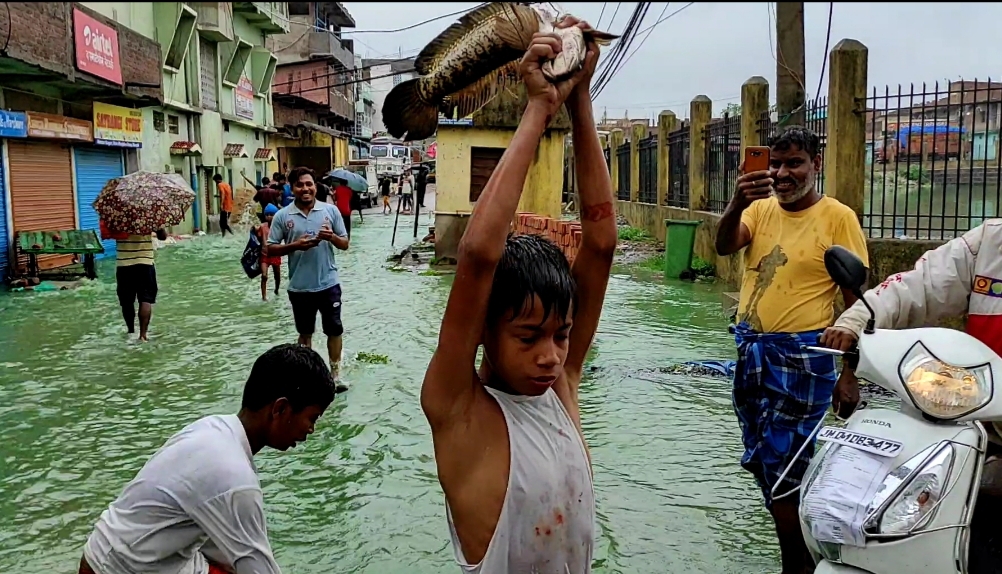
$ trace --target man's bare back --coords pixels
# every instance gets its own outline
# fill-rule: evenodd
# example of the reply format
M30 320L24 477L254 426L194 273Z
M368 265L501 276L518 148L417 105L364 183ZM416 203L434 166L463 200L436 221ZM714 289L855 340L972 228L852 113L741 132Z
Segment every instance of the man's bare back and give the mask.
M481 564L484 574L493 574L503 564L530 566L544 571L587 570L590 566L594 512L589 458L581 432L577 395L583 363L598 323L617 238L611 185L595 129L588 88L597 58L597 48L591 45L583 72L560 84L550 84L540 73L540 63L560 52L559 38L538 34L520 67L530 97L516 134L482 194L460 246L459 266L442 325L439 342L422 387L422 405L431 425L440 481L447 500L458 558L469 565ZM582 245L573 270L556 247L539 238L506 238L531 161L547 125L565 101L573 119L575 151L579 180L591 183L582 189ZM479 345L486 349L479 373L474 369ZM548 565L549 558L566 563ZM571 18L562 25L578 25Z

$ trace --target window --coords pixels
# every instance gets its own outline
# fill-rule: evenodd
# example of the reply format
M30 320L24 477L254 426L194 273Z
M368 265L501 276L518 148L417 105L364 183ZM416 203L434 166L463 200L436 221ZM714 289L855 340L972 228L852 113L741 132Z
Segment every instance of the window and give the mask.
M192 38L195 28L197 13L187 5L180 4L180 12L169 47L166 54L164 65L169 68L175 71L180 70Z
M238 39L235 47L228 61L223 77L223 82L235 87L239 81L241 76L244 72L248 61L250 59L253 47L250 43L242 39Z
M371 146L371 156L375 158L383 158L388 157L389 151L387 146Z
M165 118L163 112L153 111L153 121L154 129L159 132L165 132Z
M395 74L393 77L393 85L395 86L399 84L403 81L403 78L401 74Z
M269 50L254 50L251 56L251 78L257 94L269 94L276 69L277 63L277 59Z
M310 2L289 2L288 4L289 16L308 16L310 13Z
M499 162L505 150L500 148L471 147L471 167L470 190L469 200L472 204L477 201Z
M218 103L217 98L217 72L218 66L217 45L203 37L199 37L200 88L201 92L201 105L204 109L216 111Z
M174 134L179 134L179 117L175 115L168 115L167 117L168 129L169 133Z
M230 122L225 120L221 123L223 123L223 126L224 132L229 132L230 130Z

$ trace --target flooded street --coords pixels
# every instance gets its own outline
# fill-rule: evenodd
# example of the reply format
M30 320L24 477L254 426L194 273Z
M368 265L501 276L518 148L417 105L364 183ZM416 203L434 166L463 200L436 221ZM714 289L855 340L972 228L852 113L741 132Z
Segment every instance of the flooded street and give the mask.
M82 546L99 514L165 439L200 416L236 412L252 361L269 346L297 339L286 292L261 303L257 280L247 280L238 262L247 233L223 240L216 236L182 242L157 253L160 292L147 345L137 345L125 333L115 298L114 260L101 262L101 279L74 291L0 295L0 389L0 572L75 574ZM662 374L656 369L681 360L731 358L734 346L721 313L719 287L664 282L643 269L616 268L581 394L582 420L594 463L598 518L596 573L760 573L779 570L772 528L751 478L738 467L740 440L727 381ZM393 218L373 212L354 225L351 251L337 256L344 290L345 377L352 391L337 398L306 445L285 454L267 450L256 458L264 491L269 530L280 565L290 574L455 572L429 431L419 405L419 387L436 338L451 278L387 270ZM360 363L352 358L361 351L388 355L388 365ZM398 245L409 242L414 218L401 216Z

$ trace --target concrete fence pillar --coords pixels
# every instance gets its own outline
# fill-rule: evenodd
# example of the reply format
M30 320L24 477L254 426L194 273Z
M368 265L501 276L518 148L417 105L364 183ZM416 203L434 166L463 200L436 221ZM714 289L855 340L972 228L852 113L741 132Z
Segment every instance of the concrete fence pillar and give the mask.
M618 194L619 190L619 174L618 151L619 147L623 143L624 135L621 129L616 128L611 131L609 139L610 151L610 174L612 186L612 190L614 194Z
M668 192L669 178L670 171L669 166L670 159L669 156L668 135L676 130L676 117L675 113L669 110L664 110L659 114L658 121L657 146L657 205L665 205Z
M854 39L842 39L829 54L829 95L826 132L827 136L824 173L826 181L824 187L826 193L853 209L861 220L863 212L865 179L865 121L868 51L865 45Z
M690 210L701 210L705 208L707 196L707 185L705 169L706 159L706 143L704 132L712 117L712 101L705 95L697 95L690 103L690 113L689 178Z
M647 136L648 127L646 122L636 122L631 125L630 144L630 201L635 202L639 202L640 182L640 171L639 148L640 141Z
M769 85L767 80L760 76L753 76L742 85L741 94L741 112L740 157L744 158L745 147L760 145L761 139L759 122L763 114L767 112L769 107Z

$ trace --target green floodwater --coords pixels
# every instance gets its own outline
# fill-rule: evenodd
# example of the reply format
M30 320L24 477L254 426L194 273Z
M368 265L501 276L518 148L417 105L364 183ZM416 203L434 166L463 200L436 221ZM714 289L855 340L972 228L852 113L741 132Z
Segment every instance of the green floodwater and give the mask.
M157 253L160 292L148 345L138 345L126 336L115 300L113 260L100 263L101 279L74 291L0 295L0 573L75 574L83 543L100 513L166 438L202 415L235 412L252 361L270 346L296 338L286 294L262 304L256 280L248 280L238 265L246 235L222 240L215 236L183 242ZM730 402L729 381L662 374L655 369L681 360L730 358L734 350L721 310L719 287L664 282L641 269L615 269L581 395L584 432L592 450L597 500L596 573L755 573L779 570L771 525L752 480L739 466L740 438ZM286 573L456 573L428 427L419 406L419 386L434 345L451 278L387 271L392 218L373 214L355 226L352 249L338 258L344 289L345 357L364 351L388 355L388 365L347 361L344 374L353 389L336 400L305 445L284 454L266 450L256 458L265 495L269 531L279 562ZM408 238L413 218L400 217Z

